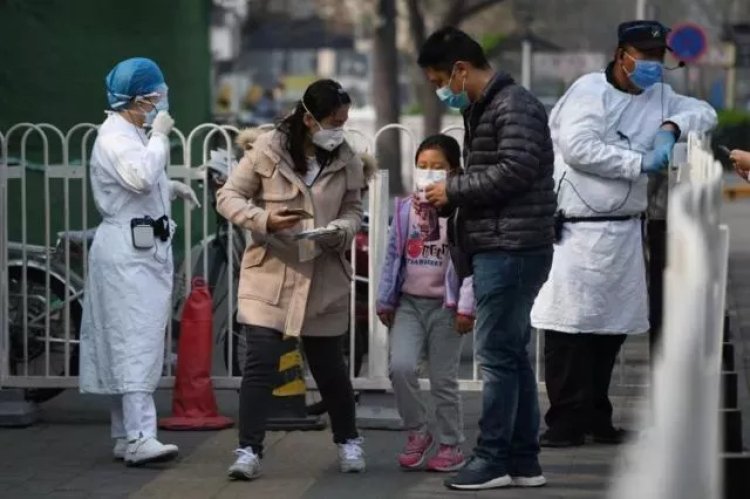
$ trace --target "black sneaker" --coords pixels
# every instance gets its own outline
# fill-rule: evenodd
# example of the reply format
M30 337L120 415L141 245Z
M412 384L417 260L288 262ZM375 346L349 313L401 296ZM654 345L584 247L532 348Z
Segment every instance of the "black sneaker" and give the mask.
M447 488L457 490L481 490L507 487L512 484L512 478L505 472L496 468L493 470L483 459L472 457L466 465L455 476L445 480L444 484Z
M537 462L522 466L517 463L512 466L510 474L512 479L512 485L516 487L540 487L546 484L546 480L542 473L542 469L538 462Z
M562 448L580 446L584 445L585 441L584 435L569 435L553 433L552 431L548 430L540 436L540 446L550 448Z
M611 427L603 431L597 431L592 433L593 441L600 444L617 445L624 443L630 440L635 436L633 432L620 428Z

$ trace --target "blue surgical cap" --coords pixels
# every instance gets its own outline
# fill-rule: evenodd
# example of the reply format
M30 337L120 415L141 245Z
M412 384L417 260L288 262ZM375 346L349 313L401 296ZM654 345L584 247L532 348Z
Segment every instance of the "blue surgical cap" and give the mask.
M105 79L108 101L111 108L116 110L121 108L134 98L138 96L148 95L162 90L166 87L164 77L161 70L155 62L146 58L137 57L125 60L117 64L109 73Z

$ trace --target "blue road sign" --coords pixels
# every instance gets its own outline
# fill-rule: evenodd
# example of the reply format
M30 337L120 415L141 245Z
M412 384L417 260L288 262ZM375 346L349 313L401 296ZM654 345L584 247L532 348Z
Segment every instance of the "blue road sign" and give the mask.
M692 23L684 23L676 26L670 31L668 42L674 53L677 59L686 62L694 62L704 55L707 50L707 37L704 29L699 25Z

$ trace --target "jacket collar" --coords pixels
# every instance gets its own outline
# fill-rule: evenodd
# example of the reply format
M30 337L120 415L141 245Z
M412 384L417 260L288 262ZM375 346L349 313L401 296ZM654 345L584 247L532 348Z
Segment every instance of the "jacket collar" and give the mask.
M112 111L107 111L108 118L105 120L104 125L109 128L116 129L118 132L133 136L145 145L148 141L148 137L144 129L140 128L127 120L119 113Z
M487 84L479 99L473 103L462 112L465 123L465 127L471 127L471 118L477 119L490 101L504 88L515 83L513 79L508 73L501 71L497 71ZM475 116L475 111L477 112Z
M496 94L506 87L515 83L512 77L507 73L503 71L497 71L490 80L483 91L479 99L474 104L483 105L492 100Z
M615 62L611 61L608 65L605 70L605 76L608 83L617 90L624 93L634 95L636 94L631 94L628 90L619 86L614 76L614 66Z
M282 132L275 129L267 147L264 151L266 155L280 165L284 165L294 177L299 177L294 170L294 163L286 147L286 135ZM345 141L339 149L337 156L330 164L325 167L321 175L326 175L342 169L349 163L355 154L346 141Z

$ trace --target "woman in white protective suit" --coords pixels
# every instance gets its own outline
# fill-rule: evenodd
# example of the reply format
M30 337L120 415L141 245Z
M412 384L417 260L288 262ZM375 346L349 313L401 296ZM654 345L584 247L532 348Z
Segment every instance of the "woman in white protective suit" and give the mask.
M175 445L164 445L156 439L156 414L153 395L162 372L165 330L169 313L173 279L171 240L175 225L170 219L170 201L178 197L198 206L196 195L189 186L169 179L166 172L169 154L168 136L174 123L168 112L167 88L162 72L153 61L143 58L133 58L118 63L106 77L107 97L111 110L98 132L91 159L90 180L96 206L102 218L90 251L80 343L80 392L112 396L111 435L115 440L114 457L131 466L173 459L179 451ZM149 125L152 131L150 139L144 131Z

